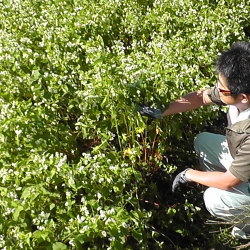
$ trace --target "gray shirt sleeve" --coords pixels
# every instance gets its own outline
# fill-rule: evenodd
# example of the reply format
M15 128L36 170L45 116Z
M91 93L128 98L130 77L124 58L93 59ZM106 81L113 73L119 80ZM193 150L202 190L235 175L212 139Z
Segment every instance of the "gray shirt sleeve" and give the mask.
M212 102L218 105L227 105L223 103L220 98L219 91L216 87L213 87L207 91L207 95L208 95Z
M218 105L227 105L221 101L220 96L219 90L215 87L213 87L207 91L207 95L208 95L212 102Z

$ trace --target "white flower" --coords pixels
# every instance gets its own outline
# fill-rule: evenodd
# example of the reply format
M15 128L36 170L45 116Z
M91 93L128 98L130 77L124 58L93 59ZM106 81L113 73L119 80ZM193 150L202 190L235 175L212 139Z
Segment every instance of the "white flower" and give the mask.
M103 177L99 179L99 183L101 183L105 180L104 179Z
M83 216L81 216L77 215L77 220L79 224L83 222L86 218Z
M109 169L112 170L116 170L116 167L114 166L110 166Z
M123 227L127 228L128 226L128 224L124 222L122 224Z
M45 227L43 226L37 226L38 230L45 230Z
M75 246L74 240L70 240L69 243L69 245L74 246Z
M89 228L88 224L87 226L86 224L83 228L84 231L87 231Z
M19 136L22 132L22 130L15 130L16 135Z
M106 214L110 214L109 215L114 213L115 212L114 208L112 208L106 212L108 213Z
M107 240L112 241L116 240L115 239L115 237L111 237Z

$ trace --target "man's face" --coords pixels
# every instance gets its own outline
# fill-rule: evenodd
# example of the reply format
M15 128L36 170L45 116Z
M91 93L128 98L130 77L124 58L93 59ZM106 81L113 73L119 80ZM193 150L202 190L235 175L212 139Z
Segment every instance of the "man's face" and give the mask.
M228 105L235 105L239 103L240 101L241 100L240 95L234 96L232 96L231 92L228 87L228 83L226 77L223 75L219 73L218 81L216 85L216 87L219 91L221 101L224 103Z

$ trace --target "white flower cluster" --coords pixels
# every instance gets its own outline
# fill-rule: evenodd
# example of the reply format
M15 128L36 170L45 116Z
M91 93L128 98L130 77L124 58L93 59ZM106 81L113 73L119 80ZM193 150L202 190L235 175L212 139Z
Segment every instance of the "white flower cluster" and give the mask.
M15 210L15 208L12 208L8 207L8 204L4 204L6 205L5 210L3 213L3 216L7 216L13 214Z
M5 235L2 235L1 233L0 238L0 248L3 250L7 249L6 248L5 243Z
M36 225L37 225L38 230L44 230L46 225L50 222L49 221L50 213L46 213L43 211L35 218L33 218L32 222Z
M84 205L82 205L80 209L80 210L83 215L84 216L88 216L90 213L86 206Z

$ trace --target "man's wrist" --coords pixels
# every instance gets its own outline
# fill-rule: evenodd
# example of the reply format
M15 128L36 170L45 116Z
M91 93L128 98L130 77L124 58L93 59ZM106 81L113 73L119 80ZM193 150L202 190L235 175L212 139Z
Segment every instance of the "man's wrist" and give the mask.
M192 171L195 171L193 169L189 168L187 168L185 172L185 177L188 181L192 181Z

